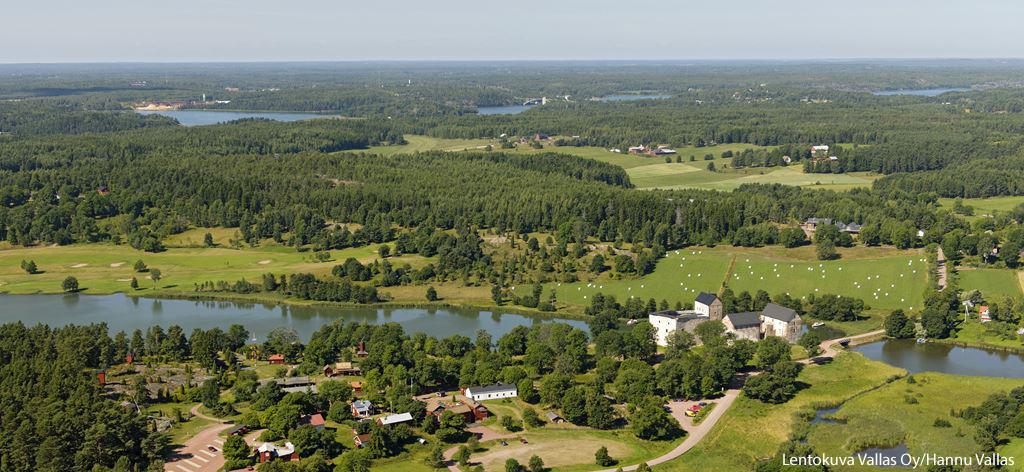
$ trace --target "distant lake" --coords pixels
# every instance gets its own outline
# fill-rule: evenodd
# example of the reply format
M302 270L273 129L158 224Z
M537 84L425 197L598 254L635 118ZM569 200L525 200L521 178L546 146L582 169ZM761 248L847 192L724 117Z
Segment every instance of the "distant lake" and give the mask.
M520 113L528 109L532 108L532 105L529 106L525 105L508 105L506 106L492 106L478 107L477 110L479 115L491 115L514 114Z
M663 99L671 98L671 95L656 94L654 95L644 95L625 94L621 95L608 95L601 98L602 101L631 101L640 100Z
M905 95L924 96L932 97L940 95L947 92L955 92L970 91L970 88L934 88L932 89L905 89L895 90L879 91L873 92L874 95L885 96Z
M928 372L937 372L969 376L984 376L1014 378L1024 378L1024 356L1014 353L956 346L932 342L920 344L911 339L892 339L857 346L850 348L872 359L905 369L911 373Z
M247 118L262 118L287 122L326 117L326 115L307 113L261 112L240 112L209 110L170 110L166 111L138 111L136 112L145 115L157 114L177 119L183 126L194 126L209 125Z
M231 324L241 324L261 341L276 327L285 326L293 328L303 340L309 340L312 334L322 326L338 320L376 324L391 322L399 323L407 333L421 332L440 338L458 334L474 338L476 331L482 329L492 334L495 340L517 327L549 322L562 322L590 332L585 321L486 311L468 308L390 308L292 305L284 304L145 298L114 294L110 295L0 295L0 323L21 321L28 326L42 323L55 327L73 324L107 323L110 332L144 330L154 325L162 326L179 325L188 333L197 328L206 330L218 327L226 330Z

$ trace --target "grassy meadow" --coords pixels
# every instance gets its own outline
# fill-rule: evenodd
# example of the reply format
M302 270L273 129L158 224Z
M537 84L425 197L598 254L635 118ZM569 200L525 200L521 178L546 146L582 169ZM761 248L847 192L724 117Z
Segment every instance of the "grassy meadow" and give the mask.
M788 439L794 425L796 413L802 409L838 404L862 392L867 391L885 383L887 379L906 373L901 369L867 359L856 353L840 353L831 364L805 368L797 380L809 385L789 401L783 404L771 405L741 395L701 442L678 459L656 467L656 471L675 471L682 472L715 470L728 471L749 471L756 460L773 456L780 445Z
M839 456L851 455L867 445L886 447L901 443L908 447L912 455L935 454L946 456L967 456L981 452L973 439L975 427L964 420L950 416L950 410L979 405L990 394L1024 385L1024 380L1016 379L959 376L936 373L914 374L914 384L902 379L855 398L844 404L832 417L845 420L846 423L820 423L813 426L807 440L820 453ZM876 470L870 467L836 467L837 471ZM936 419L948 421L952 426L947 428L933 426Z
M960 268L957 273L960 287L965 291L978 290L986 297L1018 297L1022 295L1021 282L1018 271L1008 269L968 268Z
M973 207L975 211L975 217L985 214L993 214L996 212L1006 212L1011 210L1018 205L1024 203L1024 196L1005 196L1001 197L981 198L969 198L963 199L964 205ZM950 198L939 198L939 204L945 208L952 208L956 199Z
M244 278L251 282L258 282L263 273L279 274L301 272L328 274L333 266L351 256L369 263L376 257L377 245L331 251L332 261L316 263L310 252L301 253L284 246L265 246L256 248L232 249L223 247L205 248L171 248L159 253L148 253L123 245L99 244L78 244L58 247L46 246L0 250L0 292L23 294L61 292L61 281L68 276L76 277L83 292L89 294L102 294L132 291L129 285L132 277L137 277L139 284L138 294L192 292L196 283L221 280L232 282ZM150 268L159 268L162 279L155 284L148 278L148 273L137 273L132 269L136 260L141 260ZM41 273L30 275L20 269L20 260L34 260ZM406 255L392 259L397 264L407 261L416 264L424 259L414 255Z
M719 292L724 283L736 293L747 291L753 294L763 289L771 295L783 293L803 297L810 294L840 294L864 299L872 309L888 311L896 308L920 310L927 279L927 264L921 251L900 251L895 249L858 247L840 250L841 258L833 261L816 261L812 246L790 249L776 247L758 248L717 247L694 247L671 252L657 264L656 272L640 278L615 279L607 273L593 280L572 283L550 284L544 290L555 290L560 303L588 305L593 294L614 295L621 303L630 297L645 299L667 300L671 306L678 301L688 306L700 291ZM514 290L531 290L531 285L519 285Z

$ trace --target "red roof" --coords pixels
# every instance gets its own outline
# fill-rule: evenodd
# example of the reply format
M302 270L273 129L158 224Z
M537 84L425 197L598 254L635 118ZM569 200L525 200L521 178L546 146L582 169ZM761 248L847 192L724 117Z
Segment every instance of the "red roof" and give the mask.
M284 358L285 357L281 354L273 354L268 357L268 360L283 360Z
M318 413L310 415L303 416L304 423L307 422L311 425L316 426L320 426L325 424L325 421L322 415Z

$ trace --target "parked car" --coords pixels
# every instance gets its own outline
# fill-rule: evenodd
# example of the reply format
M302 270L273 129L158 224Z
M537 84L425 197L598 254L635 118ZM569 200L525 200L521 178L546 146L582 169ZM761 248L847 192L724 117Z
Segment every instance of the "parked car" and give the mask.
M697 413L697 412L693 410L689 410L685 412L686 416L691 417L695 417Z

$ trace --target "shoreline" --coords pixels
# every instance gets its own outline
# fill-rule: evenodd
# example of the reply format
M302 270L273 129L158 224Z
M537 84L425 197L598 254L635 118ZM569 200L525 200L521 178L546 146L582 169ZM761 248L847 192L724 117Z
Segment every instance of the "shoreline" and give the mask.
M578 313L547 312L511 305L488 305L469 302L398 302L390 301L366 304L311 301L286 298L263 298L247 296L239 294L220 294L156 293L134 294L122 291L89 294L80 292L73 295L88 296L107 296L120 294L129 297L153 299L197 301L217 301L271 305L282 305L320 307L341 309L348 308L368 308L377 309L381 308L452 309L466 309L491 312L498 315L514 314L546 319L564 319L580 321L589 321L591 317ZM63 292L14 293L0 292L0 296L16 296L37 295L48 296L71 295Z

